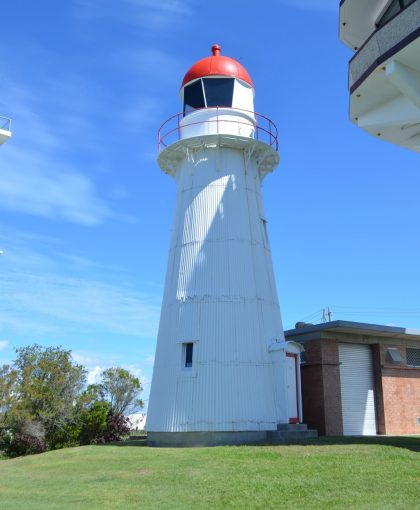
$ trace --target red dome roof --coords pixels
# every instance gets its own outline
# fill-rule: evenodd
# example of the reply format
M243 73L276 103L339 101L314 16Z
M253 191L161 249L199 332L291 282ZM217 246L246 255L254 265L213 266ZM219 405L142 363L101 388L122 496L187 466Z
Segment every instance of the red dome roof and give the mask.
M237 78L244 81L253 87L252 81L247 71L240 63L233 59L225 56L220 55L220 45L212 45L212 56L204 58L193 65L186 74L181 85L183 86L196 79L208 76L227 76Z

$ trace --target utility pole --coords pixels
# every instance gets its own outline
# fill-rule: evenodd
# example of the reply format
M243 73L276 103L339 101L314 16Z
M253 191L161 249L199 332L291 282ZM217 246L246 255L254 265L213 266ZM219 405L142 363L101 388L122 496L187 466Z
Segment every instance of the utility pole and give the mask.
M322 318L322 323L331 322L332 320L332 312L330 307L328 307L323 309Z
M327 313L328 317L328 321L331 322L332 320L332 313L330 307L328 307L328 311Z

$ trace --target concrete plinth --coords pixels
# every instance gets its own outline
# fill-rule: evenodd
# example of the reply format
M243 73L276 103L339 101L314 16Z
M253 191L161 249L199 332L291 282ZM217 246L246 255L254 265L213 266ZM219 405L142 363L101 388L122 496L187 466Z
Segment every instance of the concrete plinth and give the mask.
M279 424L277 431L249 431L225 432L221 431L215 432L177 432L173 433L163 432L148 432L147 439L148 446L161 447L201 447L206 446L237 445L263 443L294 443L306 439L319 437L316 430L308 430L306 424L298 424L294 425L284 424Z
M260 443L265 441L267 437L266 431L249 431L227 432L220 431L216 432L177 432L173 433L163 432L148 432L147 439L148 446L165 447L200 447L205 446L234 445Z

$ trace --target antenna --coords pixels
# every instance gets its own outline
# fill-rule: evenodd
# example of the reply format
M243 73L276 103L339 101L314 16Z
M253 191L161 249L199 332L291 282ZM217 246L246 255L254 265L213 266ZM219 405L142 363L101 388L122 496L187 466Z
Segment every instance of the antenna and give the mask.
M332 322L332 312L330 307L328 305L328 307L323 309L322 316L322 322L324 323L328 322Z

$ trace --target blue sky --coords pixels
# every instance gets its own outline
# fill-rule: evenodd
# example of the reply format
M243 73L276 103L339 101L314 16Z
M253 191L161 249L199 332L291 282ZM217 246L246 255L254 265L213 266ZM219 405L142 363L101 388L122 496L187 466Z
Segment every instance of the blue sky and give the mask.
M256 86L256 110L272 118L280 132L281 166L264 181L263 194L284 325L289 329L297 320L321 321L322 308L331 306L334 318L420 328L420 229L419 198L420 172L418 155L370 137L348 122L347 63L352 53L338 40L338 0L271 0L266 2L175 0L73 0L69 2L13 0L2 5L2 33L0 49L0 114L13 118L13 139L0 148L0 247L5 253L0 259L0 362L13 360L13 348L37 342L72 349L75 358L87 366L92 381L100 369L121 364L141 376L148 398L176 185L156 165L157 128L167 118L181 109L177 93L183 76L193 63L209 54L212 43L221 43L222 53L238 59L248 70Z

